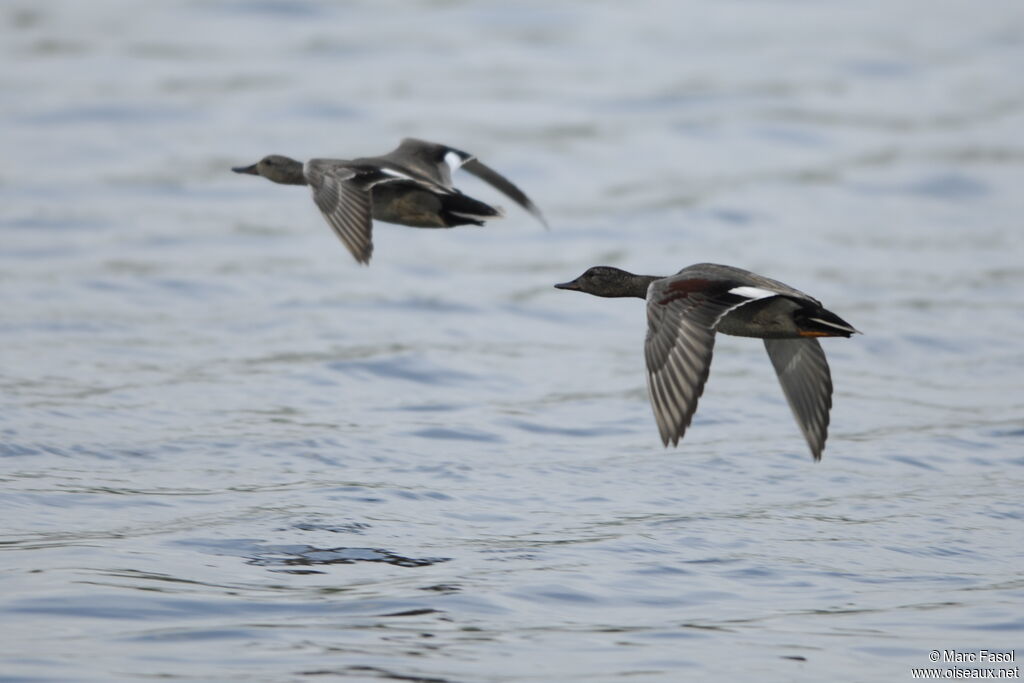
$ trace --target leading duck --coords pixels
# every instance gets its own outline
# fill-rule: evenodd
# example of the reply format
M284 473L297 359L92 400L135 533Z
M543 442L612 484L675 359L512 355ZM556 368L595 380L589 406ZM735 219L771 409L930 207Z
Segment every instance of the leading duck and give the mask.
M547 228L547 223L537 206L514 184L470 154L448 146L406 137L396 149L384 155L350 160L313 159L303 163L281 155L270 155L249 166L232 168L233 172L262 176L276 183L311 186L314 201L331 227L359 263L368 264L373 250L372 235L372 219L420 228L448 228L466 224L483 225L485 220L502 217L502 210L463 194L452 185L451 171L462 168L490 184L528 211Z
M691 421L708 376L716 332L738 336L762 338L790 407L816 461L820 459L827 436L832 389L829 367L817 337L849 337L858 331L811 297L783 283L735 267L704 263L690 266L669 277L637 275L610 266L593 266L573 281L554 285L558 288L579 291L602 297L635 297L647 300L648 328L645 346L649 397L664 445L677 445Z

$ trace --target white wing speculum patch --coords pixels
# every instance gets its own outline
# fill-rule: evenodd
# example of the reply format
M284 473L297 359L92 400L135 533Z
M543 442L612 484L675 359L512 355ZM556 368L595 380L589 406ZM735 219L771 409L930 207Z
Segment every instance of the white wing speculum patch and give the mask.
M444 156L444 160L453 172L459 169L465 162L469 160L469 157L465 157L454 151L448 151Z
M753 300L776 296L779 294L773 291L751 286L738 286L729 290L729 293L747 298Z
M410 180L414 179L411 176L389 168L383 168L383 167L379 169L381 173L395 177Z

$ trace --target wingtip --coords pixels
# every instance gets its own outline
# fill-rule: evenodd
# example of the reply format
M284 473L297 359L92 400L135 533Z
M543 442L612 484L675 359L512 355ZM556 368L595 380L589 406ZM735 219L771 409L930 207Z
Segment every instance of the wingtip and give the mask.
M822 457L825 446L825 439L827 439L827 432L820 443L816 443L812 441L812 437L805 433L805 439L810 450L814 462L821 462Z
M543 225L546 230L550 230L549 224L533 201L516 185L499 173L485 164L474 154L461 165L464 170L476 176L510 198L518 205L530 213Z
M531 206L528 210L541 224L546 231L550 231L551 227L547 220L536 206Z
M363 249L359 251L354 250L353 247L345 243L351 254L358 264L364 266L369 266L373 251L373 247L372 243Z
M682 434L674 434L666 427L659 424L659 432L664 448L667 449L670 447L677 447Z
M798 425L804 433L804 438L812 456L814 462L821 462L822 457L825 446L824 438L820 443L816 443L813 436L810 434L798 420Z

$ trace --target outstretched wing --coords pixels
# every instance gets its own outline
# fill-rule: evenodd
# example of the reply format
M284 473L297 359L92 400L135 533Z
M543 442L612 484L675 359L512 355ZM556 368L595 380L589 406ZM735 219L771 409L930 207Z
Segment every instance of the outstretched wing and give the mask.
M444 193L454 190L451 175L452 171L461 166L471 155L440 144L413 138L404 138L397 148L386 154L379 157L369 158L364 161L380 163L383 167L406 173L416 180L435 186L432 190Z
M678 275L653 282L647 292L648 330L645 346L645 356L648 374L648 392L663 444L677 445L691 421L708 376L712 357L716 324L724 314L751 299L727 291L707 289L708 281Z
M778 376L781 386L797 422L806 439L815 460L819 460L826 440L832 402L832 385L829 367L823 350L815 337L794 339L764 339L764 345Z
M315 159L305 163L304 174L312 190L314 201L333 230L359 263L368 264L373 250L372 229L371 188L379 183L405 179L404 177L386 170L367 166L346 165L335 160L323 160Z
M522 190L506 178L474 157L470 157L462 163L462 168L486 182L513 200L537 219L546 229L550 227L539 209Z
M510 198L534 216L547 228L547 223L539 209L522 190L498 172L484 164L472 154L444 145L413 138L405 138L396 149L377 159L393 166L396 170L405 171L418 179L436 183L449 191L454 190L451 173L460 168L476 176Z

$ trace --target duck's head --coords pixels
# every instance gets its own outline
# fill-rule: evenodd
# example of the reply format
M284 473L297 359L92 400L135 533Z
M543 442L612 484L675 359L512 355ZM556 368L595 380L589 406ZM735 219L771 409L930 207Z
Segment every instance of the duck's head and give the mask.
M306 184L301 163L284 155L268 155L256 163L249 166L231 168L234 172L238 173L262 176L274 182L284 184L297 184L302 185Z
M659 278L655 276L647 276L637 275L611 266L596 266L590 268L574 280L554 285L556 288L584 292L592 295L611 298L616 297L631 297L646 298L647 288L651 282Z

